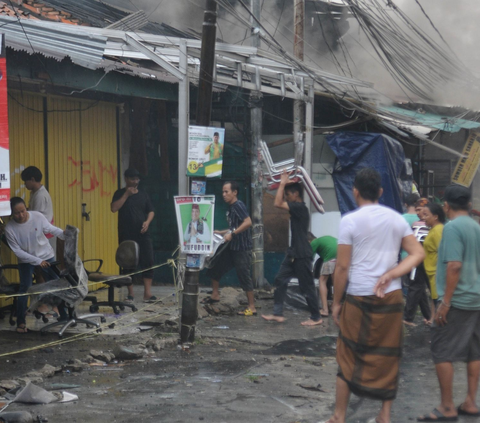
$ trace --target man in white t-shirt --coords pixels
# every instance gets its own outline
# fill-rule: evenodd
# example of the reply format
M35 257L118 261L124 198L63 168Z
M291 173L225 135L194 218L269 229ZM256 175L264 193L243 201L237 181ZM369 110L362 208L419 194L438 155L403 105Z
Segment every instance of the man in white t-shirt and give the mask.
M34 166L29 166L23 170L21 174L21 178L24 182L26 188L31 191L30 200L28 206L28 211L36 211L42 213L50 224L54 224L53 211L53 205L51 197L44 185L41 183L43 176L41 170ZM48 233L47 238L56 254L56 239Z
M354 183L353 194L359 208L343 216L340 225L336 268L334 278L334 301L331 314L340 329L337 345L337 361L339 365L336 387L336 403L334 415L326 422L331 423L344 423L350 394L382 400L382 408L376 419L376 423L390 423L390 410L398 388L398 374L402 343L403 300L400 277L418 265L424 258L423 248L416 240L409 225L398 212L377 203L383 192L380 175L373 169L366 168L358 172ZM408 253L408 257L399 264L398 254L402 246ZM344 305L340 304L346 290Z

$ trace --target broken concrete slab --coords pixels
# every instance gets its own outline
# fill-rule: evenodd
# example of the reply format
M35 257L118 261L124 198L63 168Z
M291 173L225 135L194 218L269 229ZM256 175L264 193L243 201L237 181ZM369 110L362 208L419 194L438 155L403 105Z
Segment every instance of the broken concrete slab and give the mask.
M39 374L40 373L42 377L48 377L46 378L53 377L57 372L61 371L61 368L55 367L49 364L45 364L43 368L39 370Z
M115 354L112 353L107 351L91 350L90 351L90 355L95 359L108 363L115 359Z
M178 342L176 338L166 338L160 339L152 338L146 344L147 348L151 348L156 352L166 348L168 346L173 346L177 344L177 342Z
M0 413L0 423L33 423L33 418L31 414L25 411L20 411L16 412L8 412Z
M113 352L115 356L116 359L121 360L133 360L142 358L144 355L144 349L138 346L130 347L125 346L117 345L114 350Z
M20 386L20 383L15 380L1 380L0 383L0 388L2 388L8 391L16 388Z
M77 359L73 359L68 361L68 364L62 366L62 370L66 371L75 372L81 372L84 368L86 364L81 361Z

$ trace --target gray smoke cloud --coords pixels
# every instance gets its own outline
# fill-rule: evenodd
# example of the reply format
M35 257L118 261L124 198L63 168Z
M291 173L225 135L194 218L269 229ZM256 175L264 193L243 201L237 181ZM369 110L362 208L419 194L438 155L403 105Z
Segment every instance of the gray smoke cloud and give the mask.
M406 101L419 99L398 86L385 68L365 35L354 18L350 17L332 23L331 16L322 15L324 3L307 0L306 5L305 38L305 61L333 73L342 74L375 83L375 90L385 96L382 101ZM458 58L475 77L480 77L480 55L478 49L480 33L477 29L480 18L480 5L478 0L419 0L421 5ZM203 18L204 0L104 0L111 4L133 11L143 9L152 21L163 22L182 30L191 28L201 34ZM293 52L293 0L264 0L262 12L262 24L288 52ZM451 106L460 106L480 110L480 90L465 81L452 81L436 86L430 94L436 104ZM220 8L219 13L217 36L230 43L250 45L250 32L230 11ZM415 0L394 0L395 4L439 45L449 53L449 49L443 42L424 15ZM236 0L229 0L230 6L248 22L249 16ZM261 48L269 48L264 42ZM387 12L394 18L394 12ZM341 37L343 44L337 41Z

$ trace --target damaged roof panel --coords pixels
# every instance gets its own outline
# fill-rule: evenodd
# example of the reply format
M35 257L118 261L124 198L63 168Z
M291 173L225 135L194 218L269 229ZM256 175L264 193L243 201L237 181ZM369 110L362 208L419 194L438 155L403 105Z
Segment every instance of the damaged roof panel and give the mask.
M480 123L455 117L435 114L433 113L424 112L409 110L394 106L382 106L384 107L379 107L380 111L385 111L393 115L397 115L401 119L409 123L415 122L422 126L441 130L447 132L455 133L460 131L462 129L473 129L480 128Z

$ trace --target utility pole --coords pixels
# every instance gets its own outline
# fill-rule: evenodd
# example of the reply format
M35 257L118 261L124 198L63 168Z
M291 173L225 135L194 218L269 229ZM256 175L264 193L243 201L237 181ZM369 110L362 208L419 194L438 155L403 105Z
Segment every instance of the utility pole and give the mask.
M260 142L262 138L262 105L263 97L260 90L252 90L250 94L249 105L251 109L251 178L252 230L253 254L253 264L252 268L253 280L256 288L260 288L265 285L264 278L264 236L263 213L263 177L260 160L259 161ZM260 48L260 38L257 20L260 21L261 7L260 0L251 0L251 11L253 15L251 19L252 41L252 47ZM260 86L261 82L259 72L254 77L253 82Z
M197 105L196 124L200 126L210 126L212 95L213 76L215 56L216 26L216 12L217 6L215 0L207 0L202 32L202 41L198 96ZM186 268L185 274L184 287L182 298L182 305L180 335L181 344L192 343L195 338L195 329L198 316L199 274L200 268Z
M304 60L304 43L305 7L305 0L294 0L294 56L298 59L302 61ZM293 115L294 125L293 123L294 140L298 140L298 133L305 133L305 104L303 100L294 100L293 111ZM311 174L311 144L307 138L305 141L304 166L308 173ZM304 200L310 212L310 199L306 196ZM306 93L302 92L303 96Z

